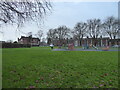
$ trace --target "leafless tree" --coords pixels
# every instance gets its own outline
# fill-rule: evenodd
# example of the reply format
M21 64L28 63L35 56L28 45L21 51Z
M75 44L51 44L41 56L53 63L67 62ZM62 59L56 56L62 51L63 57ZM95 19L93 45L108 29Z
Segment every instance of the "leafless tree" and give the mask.
M64 26L59 26L59 27L54 29L50 29L47 34L48 41L49 45L51 43L49 42L54 43L53 41L57 39L60 41L58 42L60 46L61 45L62 45L64 41L63 40L68 37L69 37L69 35L70 29L63 25Z
M27 34L28 38L30 36L32 36L32 32L28 32Z
M57 36L59 40L66 38L70 36L69 33L70 33L70 29L67 27L63 25L64 26L58 26L60 27L56 28L56 36Z
M116 37L120 36L118 35L119 33L119 24L118 19L114 18L116 17L110 16L112 17L108 17L105 21L103 25L104 27L104 34L105 32L108 36L109 34L110 39L116 39Z
M10 0L3 0L1 1L0 2L0 24L5 23L13 24L14 23L18 24L18 26L19 26L25 22L26 21L30 20L37 21L39 18L39 21L45 16L47 12L51 10L52 7L50 2L47 0L32 0L34 1L26 0L12 0L14 1Z
M49 31L47 33L47 38L51 38L52 39L56 38L56 29L49 29Z
M92 38L92 44L96 46L96 45L98 41L97 42L98 39L96 38L99 38L102 34L102 29L103 31L102 26L102 24L100 19L91 19L87 21L87 26L88 24L87 28L87 32L88 36L86 36Z
M45 42L46 40L46 38L42 38L42 42Z
M56 35L59 41L58 44L60 46L68 44L66 43L65 40L66 39L70 37L70 29L64 25L62 26L58 26L60 27L56 28Z
M39 30L36 35L37 35L37 36L40 40L41 41L42 40L43 32L42 30Z
M80 47L81 43L81 42L83 38L86 34L86 29L87 31L86 27L87 29L87 24L82 22L80 22L76 24L74 28L73 34L74 38L78 40L79 42L78 41Z
M56 34L56 29L49 29L49 31L47 33L47 42L48 44L53 43L53 40L57 37Z
M100 19L91 19L87 21L88 26L87 30L88 36L90 36L92 38L97 38L101 35L102 31L101 32L102 28L102 24Z

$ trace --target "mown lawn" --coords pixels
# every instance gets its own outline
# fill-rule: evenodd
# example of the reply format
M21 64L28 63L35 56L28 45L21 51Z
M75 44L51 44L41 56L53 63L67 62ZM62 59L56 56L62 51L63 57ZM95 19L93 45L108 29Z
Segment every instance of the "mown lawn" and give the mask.
M79 88L117 88L118 86L118 52L116 51L66 51L51 51L50 48L44 47L37 47L35 48L25 48L7 49L3 49L2 56L3 54L3 58L2 62L3 66L2 68L3 72L3 84L2 82L3 88L53 88L70 88L68 87Z

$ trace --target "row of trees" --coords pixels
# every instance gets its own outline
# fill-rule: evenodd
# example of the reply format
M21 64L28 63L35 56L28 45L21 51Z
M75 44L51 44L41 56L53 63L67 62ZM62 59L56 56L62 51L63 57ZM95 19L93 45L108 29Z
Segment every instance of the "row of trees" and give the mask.
M81 40L82 42L83 37L89 37L95 39L100 38L102 36L109 36L110 39L115 39L120 37L118 37L119 35L119 23L118 19L112 16L108 17L103 23L100 19L91 19L86 21L88 22L78 22L73 29L71 29L65 26L61 26L59 27L54 29L50 29L47 34L48 41L51 41L51 43L53 39L54 41L57 37L60 41L61 40L65 38L73 38L78 40L79 41L79 45L81 45Z

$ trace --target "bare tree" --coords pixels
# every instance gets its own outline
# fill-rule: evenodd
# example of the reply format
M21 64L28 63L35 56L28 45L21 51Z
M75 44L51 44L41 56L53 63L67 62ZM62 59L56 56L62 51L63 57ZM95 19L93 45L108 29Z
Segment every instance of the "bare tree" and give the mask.
M69 33L70 33L70 29L63 25L64 26L58 26L60 27L56 28L56 35L59 39L60 40L66 38L70 36Z
M76 24L74 28L73 34L74 38L78 40L79 42L78 41L79 45L80 47L81 45L81 43L83 42L81 42L83 38L86 34L86 32L87 24L82 22L80 22Z
M19 26L25 22L26 21L30 20L37 21L35 20L39 19L39 21L46 15L47 11L50 11L52 7L50 2L47 0L35 0L31 1L27 0L21 1L22 0L11 1L7 0L4 0L0 1L0 24L3 23L7 23L11 24L15 23L19 25L17 26Z
M53 43L53 40L57 37L56 34L56 29L49 29L49 31L47 33L47 42L48 44Z
M108 17L105 21L103 25L104 27L104 34L105 32L108 36L109 34L110 39L116 39L117 36L118 38L119 30L119 23L117 19L115 17L111 16L112 17Z
M46 38L42 38L42 42L46 42Z
M47 33L47 38L51 38L52 39L56 38L56 29L49 29L49 31Z
M42 40L43 32L42 30L39 30L36 35L37 35L37 36L40 40L41 41Z
M102 34L102 24L100 19L91 19L87 21L88 26L87 29L87 33L90 38L92 38L92 45L93 43L96 47L97 41L98 43L97 38L99 38Z
M64 25L62 26L58 26L60 27L56 28L56 32L55 32L57 37L59 41L58 44L60 46L68 44L65 42L65 38L66 40L69 36L70 38L70 29Z
M97 38L101 35L102 25L102 24L100 19L91 19L87 21L88 25L88 30L87 28L88 35L92 38Z
M59 26L59 27L54 29L50 29L47 34L48 43L51 44L49 43L54 43L55 40L59 40L60 41L56 43L59 43L59 45L62 45L64 41L63 40L68 37L69 37L69 35L70 29L65 26Z
M32 36L32 32L28 32L27 34L28 38L30 36Z

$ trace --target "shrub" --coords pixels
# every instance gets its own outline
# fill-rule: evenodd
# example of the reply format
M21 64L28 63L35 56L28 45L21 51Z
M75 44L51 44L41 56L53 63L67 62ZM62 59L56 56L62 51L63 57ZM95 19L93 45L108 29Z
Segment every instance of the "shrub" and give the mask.
M2 48L19 48L23 47L30 48L32 46L29 44L24 44L12 43L2 43Z

